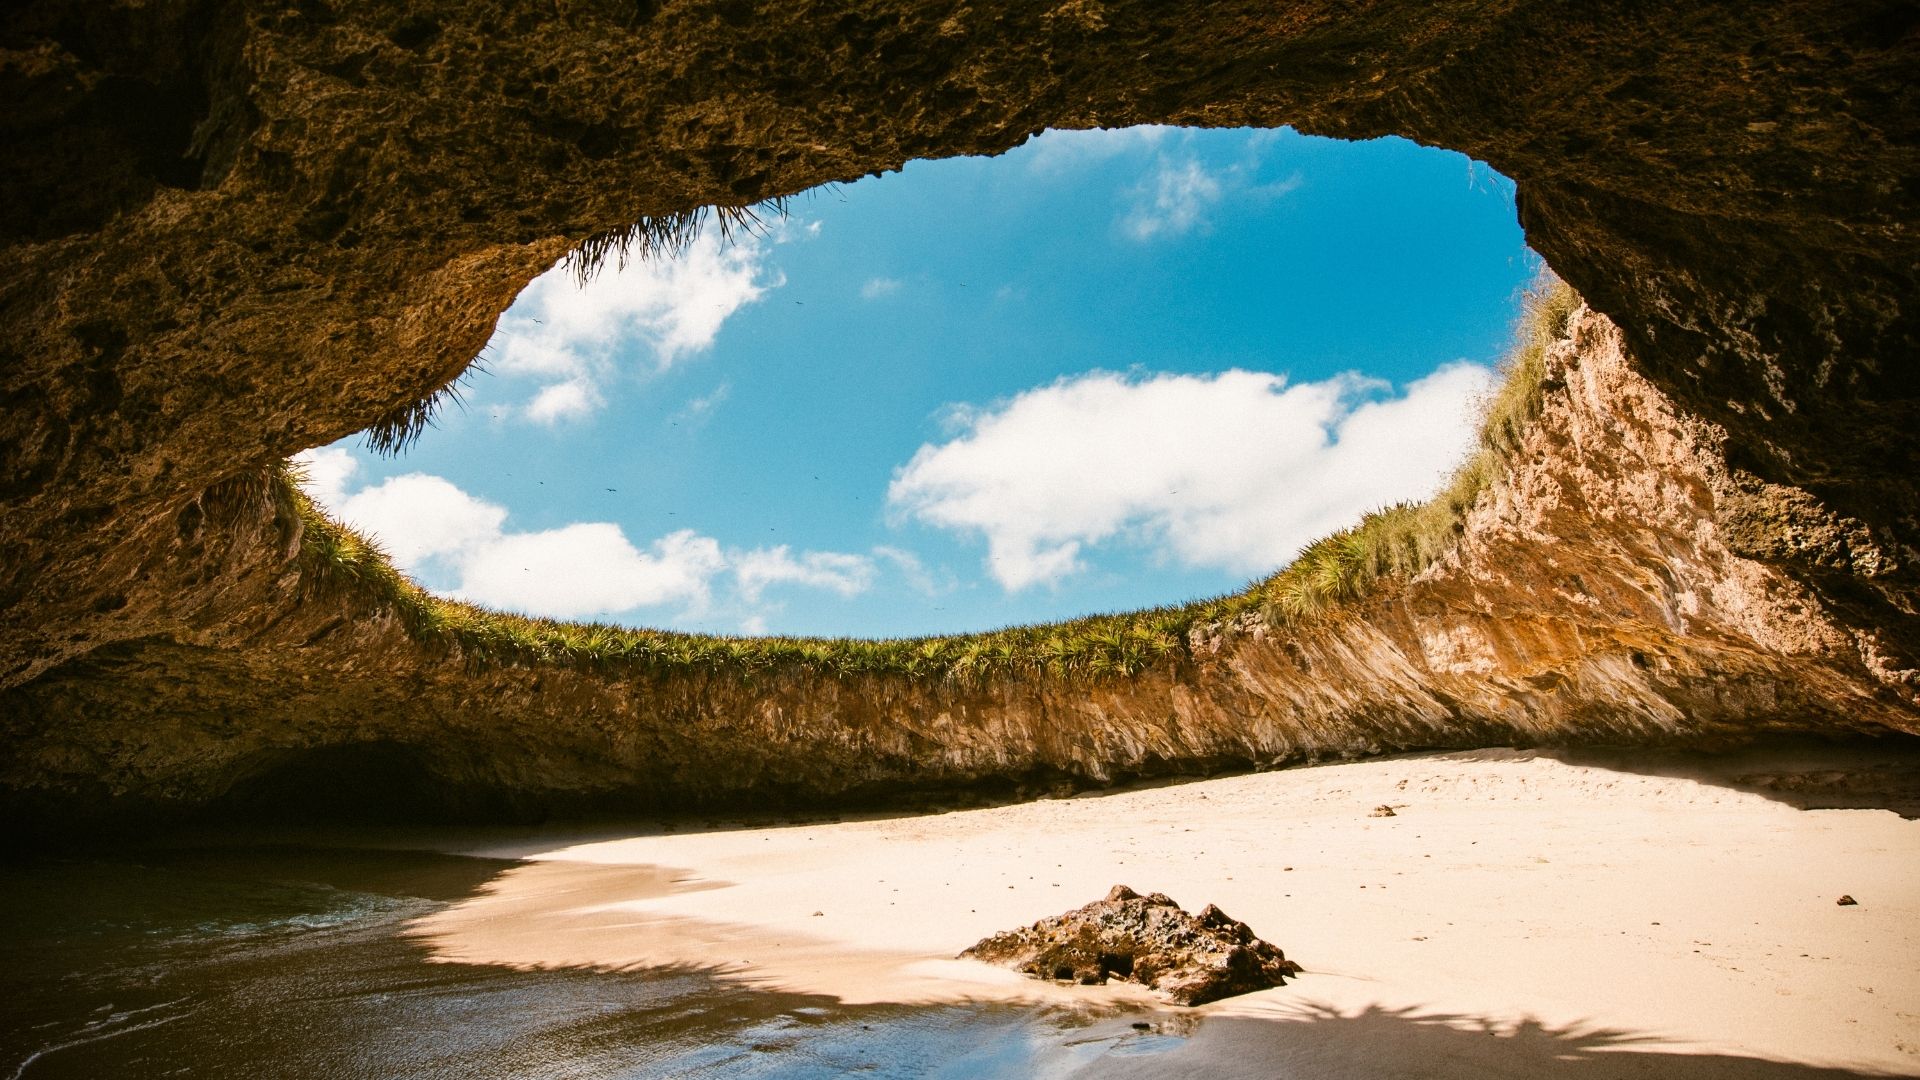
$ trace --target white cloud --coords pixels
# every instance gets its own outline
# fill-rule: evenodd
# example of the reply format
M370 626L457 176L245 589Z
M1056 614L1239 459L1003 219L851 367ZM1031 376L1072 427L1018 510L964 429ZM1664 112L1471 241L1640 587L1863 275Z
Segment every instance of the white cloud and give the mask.
M897 279L885 277L875 277L864 283L860 291L860 296L866 300L874 300L886 297L896 293L902 288L902 282Z
M684 529L656 540L645 553L632 545L618 525L610 523L580 523L541 532L498 534L477 545L462 562L457 596L490 606L560 618L578 618L668 604L698 608L707 601L711 579L727 565L717 541Z
M723 382L708 393L688 400L682 408L676 411L670 419L673 424L684 423L691 425L703 424L731 395L731 382Z
M1028 141L1022 149L1032 170L1044 174L1058 174L1108 161L1127 154L1149 151L1162 144L1176 128L1157 125L1144 125L1132 127L1107 129L1050 129Z
M1244 189L1247 195L1258 198L1277 199L1290 194L1301 187L1304 182L1304 175L1297 171L1281 179L1261 184L1250 185Z
M350 451L341 446L325 446L304 451L294 456L293 461L305 472L302 487L310 497L326 506L336 506L344 499L347 483L358 470L359 464Z
M786 545L735 553L733 569L740 593L748 602L758 602L767 586L778 583L789 583L833 591L848 597L857 595L871 586L875 572L872 560L864 556L831 552L809 552L796 559Z
M507 529L507 508L472 495L443 477L413 472L350 491L358 463L346 450L331 446L299 455L309 474L303 488L337 518L378 541L405 573L449 584L444 593L483 605L552 618L586 618L675 605L683 616L707 610L720 583L732 580L732 604L758 605L769 587L779 585L825 590L849 598L871 587L876 564L869 556L831 552L792 552L789 547L725 549L713 538L688 530L675 531L640 548L613 522L581 522L543 531L521 532Z
M1487 368L1456 363L1391 394L1385 383L1350 375L1290 386L1282 375L1239 370L1216 374L1132 377L1096 371L1025 392L990 409L954 409L957 435L945 443L924 445L896 474L888 492L892 507L930 525L982 535L990 572L1009 591L1057 581L1083 568L1089 548L1117 538L1139 542L1185 564L1249 573L1276 569L1309 541L1354 522L1365 510L1431 494L1471 444L1475 402L1492 384Z
M1207 212L1224 196L1221 180L1195 160L1174 161L1162 157L1152 176L1136 191L1133 208L1123 219L1122 226L1127 235L1139 242L1163 236L1179 236L1208 226Z
M550 384L542 388L525 407L525 413L528 418L537 422L550 425L565 420L588 415L601 401L589 380L583 376L577 376L564 382Z
M1303 179L1297 172L1282 179L1264 181L1259 177L1269 151L1282 139L1279 131L1262 131L1243 141L1237 157L1227 161L1191 131L1161 125L1117 129L1049 130L1034 138L1023 149L1031 170L1046 176L1063 176L1115 162L1145 159L1146 168L1137 183L1118 192L1122 208L1116 223L1122 235L1139 242L1176 237L1211 228L1212 212L1229 199L1272 200L1298 189Z
M944 581L937 579L920 558L912 552L896 547L882 545L872 548L873 555L893 565L912 589L926 596L933 597L952 591L956 586L949 573Z
M398 565L409 570L422 566L428 559L459 555L496 538L507 515L506 508L478 499L441 477L412 472L360 490L330 504L337 517L377 540Z
M632 259L623 267L608 265L583 287L562 264L533 281L499 320L486 357L489 370L503 378L537 380L541 385L523 411L528 418L545 423L585 415L604 403L602 388L636 352L645 358L643 365L657 372L712 347L727 318L784 282L766 263L768 246L778 238L739 233L725 243L708 227L679 258Z

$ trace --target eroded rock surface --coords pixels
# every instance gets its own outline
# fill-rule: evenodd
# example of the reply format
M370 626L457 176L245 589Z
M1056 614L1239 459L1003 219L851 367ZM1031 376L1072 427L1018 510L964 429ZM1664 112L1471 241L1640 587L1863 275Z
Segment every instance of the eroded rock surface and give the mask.
M302 768L313 785L395 775L464 814L508 808L847 798L886 787L1074 782L1404 747L1728 737L1764 730L1915 730L1920 614L1920 85L1912 76L1920 16L1911 3L1695 3L1635 11L1530 0L1357 5L1320 0L748 4L733 0L370 3L167 0L111 5L24 0L0 21L0 595L0 788L62 820L75 808L196 807ZM1461 553L1411 587L1299 636L1252 624L1198 633L1178 661L1119 684L950 686L806 671L670 676L534 664L487 672L416 639L376 597L302 577L299 529L246 485L274 460L359 430L461 375L518 289L589 235L706 204L743 205L931 157L1002 152L1042 129L1140 123L1281 126L1354 139L1394 134L1463 151L1513 177L1528 241L1613 324L1589 323L1601 351L1554 393L1530 463L1470 521Z
M1284 985L1285 977L1302 971L1277 947L1255 935L1250 928L1209 903L1196 917L1159 892L1142 896L1125 885L1116 885L1104 899L1017 930L995 934L964 951L960 956L1008 966L1038 978L1098 985L1116 977L1140 983L1166 995L1172 1002L1189 1006Z
M1912 670L1920 643L1920 365L1920 83L1912 79L1920 22L1911 3L1697 3L1634 11L1527 0L1354 5L1326 0L744 3L739 0L586 0L555 7L480 0L404 4L183 0L116 5L26 0L0 14L0 246L0 687L108 645L175 632L186 613L149 573L179 515L217 483L357 430L458 377L521 286L590 234L705 204L744 205L932 157L1003 152L1043 128L1160 124L1283 126L1352 139L1394 134L1467 152L1514 179L1529 243L1623 332L1642 369L1683 408L1721 425L1750 492L1742 519L1792 519L1805 544L1768 530L1744 551L1798 575L1879 640L1891 669Z
M1885 653L1793 574L1730 549L1718 525L1721 502L1735 487L1723 429L1687 415L1632 369L1621 334L1604 317L1582 312L1547 357L1549 392L1510 469L1469 511L1456 549L1413 580L1304 626L1202 625L1173 657L1128 678L1014 677L966 682L831 671L800 664L750 672L668 670L534 660L489 666L412 632L379 591L312 577L300 559L300 522L240 489L201 499L157 536L140 572L173 598L165 632L95 651L0 695L0 785L15 820L64 826L96 816L138 823L217 804L247 817L270 808L360 807L404 818L536 817L555 812L866 802L966 789L1001 794L1384 752L1497 745L1724 745L1761 733L1920 733L1913 686L1884 675Z

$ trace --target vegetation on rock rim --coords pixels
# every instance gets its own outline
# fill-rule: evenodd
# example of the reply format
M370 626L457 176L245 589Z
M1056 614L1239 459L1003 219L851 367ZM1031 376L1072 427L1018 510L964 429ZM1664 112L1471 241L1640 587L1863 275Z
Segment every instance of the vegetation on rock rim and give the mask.
M1369 513L1357 525L1309 544L1287 567L1230 595L1140 611L965 634L894 639L717 636L523 617L435 596L405 577L374 541L331 519L301 490L299 466L284 461L270 475L264 495L274 500L282 520L301 523L297 563L303 588L313 595L356 601L367 613L389 612L421 643L455 652L472 668L550 663L614 673L701 670L741 674L797 668L829 676L885 675L974 683L988 676L1123 677L1187 658L1195 629L1228 625L1300 626L1413 577L1451 550L1474 503L1505 471L1542 404L1546 349L1563 336L1580 300L1570 287L1549 274L1524 295L1513 346L1501 364L1502 379L1483 407L1477 447L1440 492L1426 503L1401 503ZM636 235L609 236L598 248L584 250L578 269L584 274L615 251L623 257ZM643 256L673 241L644 232L637 237ZM415 425L400 444L419 434Z

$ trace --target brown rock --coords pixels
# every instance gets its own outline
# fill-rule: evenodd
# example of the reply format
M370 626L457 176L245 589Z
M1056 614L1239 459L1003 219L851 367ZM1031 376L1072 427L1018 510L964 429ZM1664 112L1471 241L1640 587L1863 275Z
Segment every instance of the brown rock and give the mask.
M1722 743L1758 732L1920 729L1920 710L1876 693L1844 630L1795 580L1728 552L1712 529L1712 486L1728 467L1712 439L1632 371L1617 329L1585 312L1551 356L1567 387L1546 397L1509 472L1467 514L1457 549L1413 581L1313 622L1256 633L1257 620L1196 626L1183 661L1122 678L959 680L830 670L799 659L762 672L634 657L595 665L555 655L490 656L401 618L376 589L324 573L298 518L270 493L232 484L195 504L193 540L165 520L169 556L142 564L140 589L114 615L148 634L0 694L0 801L14 834L153 822L168 814L320 816L351 806L399 819L528 818L593 810L926 798L1042 774L1080 785L1272 759L1277 744L1295 761L1422 748L1542 743ZM173 614L151 623L138 610L163 600ZM1683 596L1688 618L1668 617Z
M1850 895L1844 894L1837 899L1836 904L1839 906L1857 906L1858 902Z
M991 935L960 955L1010 967L1036 977L1090 985L1104 984L1110 977L1133 981L1162 992L1173 1002L1190 1006L1285 984L1284 976L1302 971L1279 948L1255 936L1249 927L1210 903L1195 917L1161 893L1141 895L1124 885L1115 885L1105 899L1017 930Z
M0 14L8 106L0 115L0 570L0 804L11 833L189 814L390 806L398 817L533 817L576 810L846 802L1063 776L1072 783L1414 748L1725 740L1770 731L1920 730L1920 471L1912 356L1920 336L1920 147L1912 137L1912 37L1895 5L1687 3L1622 22L1601 5L1342 5L1319 0L1055 6L1011 3L741 5L730 0L547 6L456 0L404 17L391 5L23 0ZM1546 372L1542 407L1506 477L1474 506L1455 552L1407 587L1314 626L1196 625L1170 664L1088 687L1024 678L916 678L790 662L771 672L634 657L613 664L441 634L350 574L327 577L298 521L255 480L278 458L402 414L465 371L520 287L585 238L709 205L741 206L929 158L1003 152L1038 130L1141 123L1281 126L1355 139L1395 133L1468 153L1512 177L1528 242L1596 306Z

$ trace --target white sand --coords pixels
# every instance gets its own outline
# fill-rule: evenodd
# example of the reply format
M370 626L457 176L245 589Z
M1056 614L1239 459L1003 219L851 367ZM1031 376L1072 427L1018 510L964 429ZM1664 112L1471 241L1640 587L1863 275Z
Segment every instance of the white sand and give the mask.
M1216 902L1308 969L1290 986L1194 1009L1156 1008L1155 1023L1191 1033L1177 1052L1138 1059L1143 1075L1265 1075L1286 1064L1299 1075L1527 1075L1564 1056L1626 1065L1618 1051L1699 1056L1704 1068L1674 1075L1831 1075L1750 1070L1770 1062L1920 1074L1920 825L1885 810L1802 810L1716 783L1491 751L1378 760L939 815L647 835L564 845L538 841L469 852L527 858L476 896L414 927L438 959L529 966L696 967L770 989L832 995L850 1003L1007 999L1151 1002L1139 987L1063 988L950 957L982 937L1099 899L1113 883L1166 893L1191 910ZM1350 1034L1343 1043L1299 1038L1302 1017ZM1454 1033L1492 1030L1487 1052ZM1112 1059L1095 1072L1122 1075L1127 1061ZM1392 804L1397 817L1369 817L1377 804Z

